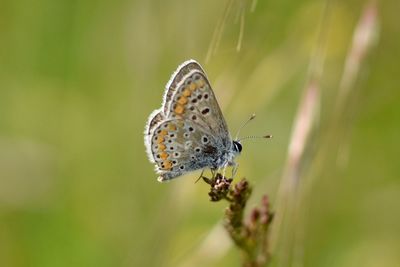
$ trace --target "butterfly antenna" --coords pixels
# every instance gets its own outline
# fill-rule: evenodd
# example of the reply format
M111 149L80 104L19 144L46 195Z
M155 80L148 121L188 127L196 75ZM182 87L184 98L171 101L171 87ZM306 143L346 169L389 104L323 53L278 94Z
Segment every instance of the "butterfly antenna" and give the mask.
M247 136L242 138L236 141L243 141L241 140L251 139L260 138L269 139L273 137L272 135L257 136L251 135L252 136Z
M256 117L256 115L254 112L241 126L238 130L234 140L237 140L241 130L252 120Z

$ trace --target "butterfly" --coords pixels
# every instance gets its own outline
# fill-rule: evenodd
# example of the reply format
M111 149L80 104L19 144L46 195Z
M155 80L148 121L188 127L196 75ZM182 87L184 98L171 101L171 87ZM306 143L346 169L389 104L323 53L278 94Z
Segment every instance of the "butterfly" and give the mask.
M147 121L144 140L149 160L155 164L156 171L159 175L158 181L162 182L170 180L192 171L208 169L215 170L229 166L236 166L234 159L242 150L242 146L239 140L232 140L226 123L216 98L206 74L200 64L194 60L188 60L179 66L167 83L161 108L153 111Z

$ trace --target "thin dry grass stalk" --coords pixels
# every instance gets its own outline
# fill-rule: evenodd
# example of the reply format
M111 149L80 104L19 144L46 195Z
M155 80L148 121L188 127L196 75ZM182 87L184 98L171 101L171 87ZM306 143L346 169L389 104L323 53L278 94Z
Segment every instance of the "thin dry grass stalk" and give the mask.
M356 91L355 84L359 75L361 68L373 46L377 43L379 33L378 10L376 1L372 0L366 4L354 32L352 43L347 55L342 76L338 90L338 95L331 125L330 136L328 136L328 140L334 140L336 134L342 136L340 143L336 147L336 162L339 168L344 168L347 164L350 152L349 143L349 136L351 135L351 116L345 116L350 117L347 121L343 118L346 113L353 113L348 109L354 109L356 105L352 105L350 102L355 99ZM345 128L341 132L341 128ZM345 127L341 126L343 123Z
M239 23L239 32L238 39L236 47L236 51L239 52L241 51L243 41L245 26L245 14L248 9L250 12L254 12L257 4L257 0L227 0L227 2L222 15L218 21L217 25L214 31L205 59L205 63L209 62L212 56L216 55L221 43L222 37L229 19L233 14L236 9L237 12L235 20L234 18L234 23Z
M278 191L276 203L276 208L277 212L273 227L271 234L271 250L273 254L276 249L279 239L288 238L290 239L283 241L285 246L290 246L288 243L292 242L288 228L291 224L291 217L294 216L296 203L299 199L298 191L304 163L306 157L305 153L311 137L319 116L320 90L320 83L319 79L322 75L323 57L323 51L319 51L314 54L319 59L311 59L311 65L310 78L304 89L303 95L299 105L298 111L294 120L292 133L289 144L286 163ZM281 258L286 260L290 259L289 255L282 255ZM290 249L284 249L285 253L290 253ZM323 49L322 44L317 50ZM284 266L286 262L281 265Z
M272 253L275 251L278 240L283 238L283 245L291 247L289 243L293 242L292 230L289 229L292 225L293 220L295 220L296 208L299 201L299 188L301 181L302 170L305 157L306 146L308 145L312 130L316 122L320 97L320 89L318 84L315 80L311 80L306 88L294 123L294 127L288 151L288 156L285 170L280 185L276 207L277 211L276 219L273 226L273 232L271 233ZM290 253L290 248L281 250L283 254ZM286 260L291 257L288 255L282 255L281 259Z
M365 7L353 35L352 45L347 55L342 77L339 88L336 111L341 110L343 105L349 94L356 80L361 66L374 43L376 43L378 34L378 27L377 8L376 1L370 1Z
M323 50L324 45L319 45L319 47L311 60L311 66L318 65L322 68L311 68L309 81L305 89L295 120L289 147L286 166L282 178L276 206L277 213L271 233L272 245L271 250L274 254L278 241L284 247L279 247L278 266L303 266L302 253L302 245L304 232L303 225L305 218L299 214L306 214L307 206L307 196L309 195L311 183L305 179L306 173L317 173L322 159L326 159L326 155L320 155L311 149L310 137L318 134L320 129L314 127L317 123L319 102L320 82L323 64L313 64L313 62L323 62L324 55ZM377 10L375 1L370 1L366 6L356 27L353 37L353 41L347 57L338 92L337 104L333 112L334 118L331 122L328 132L328 142L319 142L330 147L338 145L337 132L337 126L348 100L362 64L377 35ZM325 35L328 28L325 24L320 36ZM331 152L318 146L317 151ZM325 42L324 38L319 38L320 43ZM323 21L328 20L323 17Z
M276 255L278 266L290 266L290 261L294 259L295 245L298 234L295 229L300 227L296 224L300 219L299 209L302 209L302 194L303 174L307 160L312 156L309 148L311 136L315 134L319 116L320 98L320 80L322 76L325 56L327 35L327 25L329 20L330 10L330 2L326 1L320 20L316 46L310 59L310 65L308 77L293 125L292 133L289 144L286 163L278 191L276 203L277 214L272 226L271 239L271 252ZM280 247L278 248L278 242Z

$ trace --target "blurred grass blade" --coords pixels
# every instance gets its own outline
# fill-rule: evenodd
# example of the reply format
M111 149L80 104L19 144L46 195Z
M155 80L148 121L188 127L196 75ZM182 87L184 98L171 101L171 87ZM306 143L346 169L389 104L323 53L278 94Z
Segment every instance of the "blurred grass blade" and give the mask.
M341 109L358 75L360 67L372 45L377 42L378 31L377 8L376 1L372 0L365 7L354 33L351 47L347 55L343 73L339 88L339 93L337 103L337 110Z
M295 246L296 228L296 223L299 219L299 210L301 208L301 190L300 186L303 181L300 181L305 161L312 155L306 155L307 149L313 128L317 123L319 117L320 95L320 81L323 71L326 48L328 25L330 10L330 2L326 0L318 28L318 33L315 48L311 56L308 77L308 81L304 89L303 95L299 105L297 113L293 123L293 128L288 148L286 163L278 191L276 203L275 207L276 213L271 234L271 253L276 255L278 259L278 266L289 266L289 262L293 259L293 249L299 250ZM281 250L277 250L278 244L283 246Z

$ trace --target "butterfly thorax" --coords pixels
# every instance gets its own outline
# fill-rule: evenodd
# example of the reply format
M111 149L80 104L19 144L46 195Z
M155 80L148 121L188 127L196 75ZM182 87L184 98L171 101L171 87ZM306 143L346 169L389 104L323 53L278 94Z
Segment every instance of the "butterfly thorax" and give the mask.
M223 168L227 166L230 166L235 165L234 159L239 153L240 155L241 145L237 146L235 143L235 140L234 142L230 142L228 146L221 146L221 148L216 154L214 151L214 157L211 163L210 161L208 166L212 168L213 169ZM240 150L238 149L240 146Z

